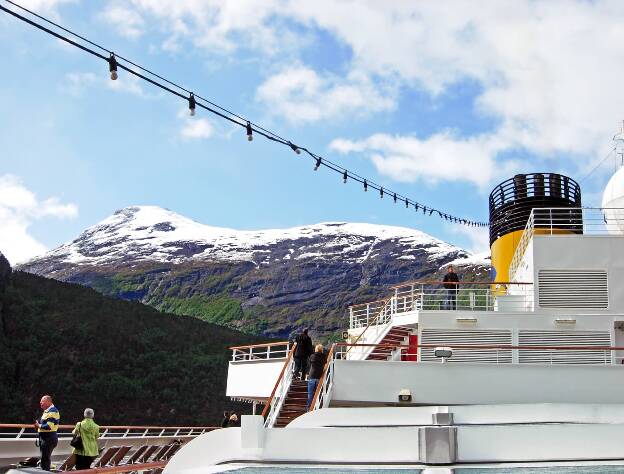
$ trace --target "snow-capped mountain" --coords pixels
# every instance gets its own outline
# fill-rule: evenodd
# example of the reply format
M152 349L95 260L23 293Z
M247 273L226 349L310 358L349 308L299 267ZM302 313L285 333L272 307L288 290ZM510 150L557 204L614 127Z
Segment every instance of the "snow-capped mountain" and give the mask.
M272 263L280 260L327 259L340 258L353 263L359 263L379 256L379 248L383 242L392 242L402 251L391 254L401 260L413 260L420 252L432 260L452 254L458 257L470 257L469 253L417 230L399 227L352 223L324 223L287 229L276 229L253 231L241 231L204 225L165 209L152 206L139 206L125 208L85 231L76 239L26 264L26 269L43 262L62 262L79 265L96 265L135 261L153 261L179 263L190 260L228 261L233 262L249 261L259 265Z
M293 328L293 319L303 320L299 325L308 324L313 315L325 315L325 320L315 320L318 329L325 332L343 327L328 323L327 318L338 321L349 303L383 294L387 286L411 279L433 276L444 265L452 261L471 275L485 271L488 261L417 230L399 227L351 223L324 223L287 229L243 231L204 225L165 209L151 206L135 206L122 209L103 221L87 229L74 240L22 265L19 269L62 280L81 283L113 296L141 301L169 311L193 315L252 331L283 335Z

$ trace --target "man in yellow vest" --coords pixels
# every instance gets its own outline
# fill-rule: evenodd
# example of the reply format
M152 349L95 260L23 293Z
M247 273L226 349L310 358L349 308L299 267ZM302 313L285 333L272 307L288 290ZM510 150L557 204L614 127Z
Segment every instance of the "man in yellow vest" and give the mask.
M35 421L34 425L38 432L39 442L39 446L41 454L41 470L50 471L51 463L51 458L52 452L58 443L57 429L60 423L60 414L58 409L54 405L51 395L44 395L40 401L40 406L43 411L41 418Z

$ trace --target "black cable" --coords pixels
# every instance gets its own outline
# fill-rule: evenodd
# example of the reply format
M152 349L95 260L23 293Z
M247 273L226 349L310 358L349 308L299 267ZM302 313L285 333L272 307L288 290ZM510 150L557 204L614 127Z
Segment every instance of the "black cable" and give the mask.
M385 189L380 185L312 152L306 148L294 144L290 141L209 100L202 97L179 85L145 68L122 56L115 55L115 59L120 59L146 73L190 95L193 94L195 99L195 105L239 126L246 128L250 125L251 131L271 141L288 146L297 153L304 152L316 161L316 168L323 166L340 174L345 178L349 177L353 180L383 193L389 193L405 203L406 207L414 206L417 212L420 208L431 215L436 212L440 218L465 225L480 227L488 227L487 223L474 221L451 215L434 208L422 204L391 190ZM109 62L109 58L83 45L0 5L0 10L88 53L94 56ZM4 1L95 47L112 55L113 52L94 42L10 0ZM187 96L117 61L117 67L164 90L185 100L190 100ZM211 106L204 105L202 101ZM394 199L395 204L398 199Z

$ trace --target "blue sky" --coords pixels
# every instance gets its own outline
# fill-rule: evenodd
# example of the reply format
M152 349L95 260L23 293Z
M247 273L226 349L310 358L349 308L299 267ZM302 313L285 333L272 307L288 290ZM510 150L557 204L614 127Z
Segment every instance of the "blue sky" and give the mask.
M25 0L22 4L240 114L356 172L417 201L472 220L487 220L487 194L496 183L518 172L559 171L581 180L609 153L617 125L624 117L621 77L624 66L624 5L620 2L492 1L476 12L470 2L428 2L137 0L125 1ZM258 137L250 144L242 131L201 110L191 119L184 102L121 73L116 83L109 80L106 64L2 13L0 17L0 52L1 56L0 107L0 248L14 264L74 238L80 231L125 206L145 204L162 206L206 224L241 229L280 228L325 221L365 222L412 227L472 250L487 249L487 231L457 226L393 205L326 170L312 171L314 161ZM614 167L610 157L582 183L586 204L600 204L600 193Z

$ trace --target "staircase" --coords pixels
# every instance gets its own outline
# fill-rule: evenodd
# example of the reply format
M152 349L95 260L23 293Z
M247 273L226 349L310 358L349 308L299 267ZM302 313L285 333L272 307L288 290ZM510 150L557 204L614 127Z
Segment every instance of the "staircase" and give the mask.
M398 346L404 344L406 337L412 333L412 329L404 326L393 326L379 342L378 344L392 346L394 347L380 347L374 348L372 352L367 356L366 360L388 360L389 357L394 349Z
M284 427L293 420L306 412L307 396L307 381L292 380L286 397L275 422L274 427Z

